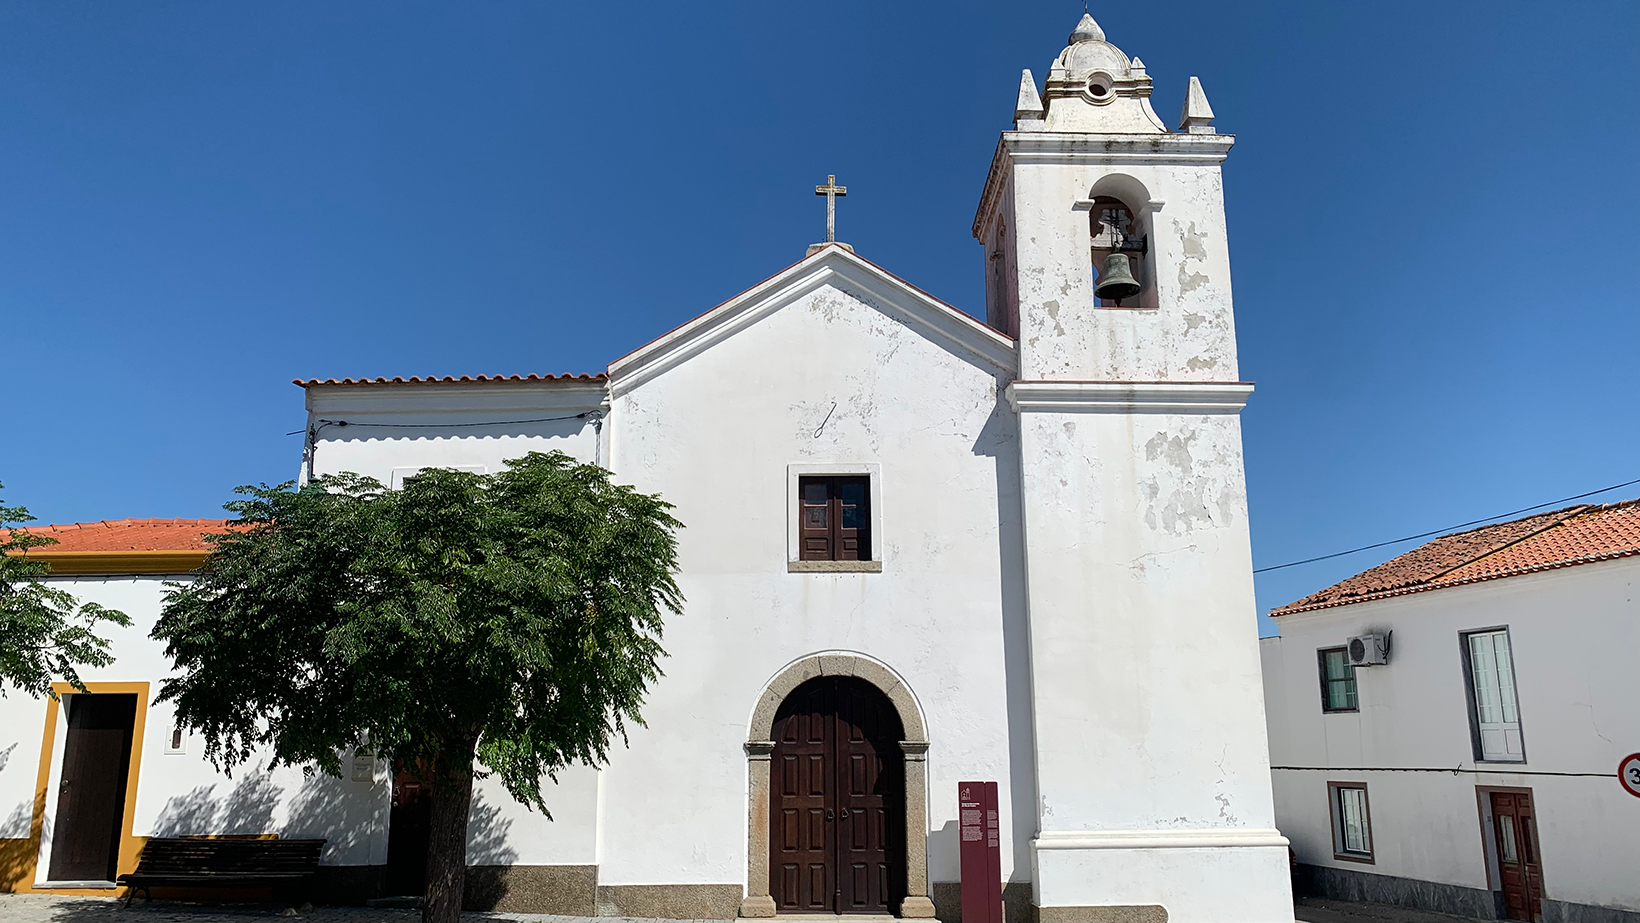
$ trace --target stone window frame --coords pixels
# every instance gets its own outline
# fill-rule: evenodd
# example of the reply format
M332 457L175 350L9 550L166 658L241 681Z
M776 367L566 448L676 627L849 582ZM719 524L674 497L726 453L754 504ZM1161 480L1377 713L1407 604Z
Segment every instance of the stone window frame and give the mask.
M746 918L773 918L777 908L770 891L769 861L771 758L775 743L771 738L775 714L786 697L805 681L824 676L852 677L868 682L885 694L898 712L906 739L899 742L904 755L906 892L897 916L910 919L933 919L936 911L929 895L927 868L927 835L926 757L929 747L921 711L905 682L886 666L863 655L833 652L806 656L783 668L767 685L754 710L744 748L748 763L748 839L746 896L738 914Z
M793 463L787 465L787 570L791 573L879 573L883 571L886 546L883 529L881 465L876 463ZM872 561L801 561L800 496L800 478L808 476L856 476L869 478L868 520L872 546Z

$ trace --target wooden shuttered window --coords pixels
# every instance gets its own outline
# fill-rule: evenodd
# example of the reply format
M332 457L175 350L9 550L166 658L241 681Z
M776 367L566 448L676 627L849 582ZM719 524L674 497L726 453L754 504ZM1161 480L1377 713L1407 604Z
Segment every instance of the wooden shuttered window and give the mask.
M870 487L868 476L799 477L800 561L872 561L870 538Z

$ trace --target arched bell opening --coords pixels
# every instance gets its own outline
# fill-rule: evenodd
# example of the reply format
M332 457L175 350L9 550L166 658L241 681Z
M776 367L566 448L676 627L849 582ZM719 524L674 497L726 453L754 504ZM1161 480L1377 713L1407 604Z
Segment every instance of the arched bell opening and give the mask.
M1089 211L1091 249L1090 253L1095 279L1096 305L1114 307L1143 307L1144 293L1151 288L1152 277L1149 240L1135 211L1121 199L1108 195L1095 196Z

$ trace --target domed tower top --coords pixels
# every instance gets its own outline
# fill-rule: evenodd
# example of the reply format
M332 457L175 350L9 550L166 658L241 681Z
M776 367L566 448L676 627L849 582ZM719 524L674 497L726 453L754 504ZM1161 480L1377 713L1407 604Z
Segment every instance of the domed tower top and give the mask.
M1041 103L1025 97L1035 97L1034 81L1027 95L1022 85L1021 105L1016 114L1020 129L1111 134L1145 134L1168 133L1168 128L1152 110L1149 100L1153 86L1142 62L1136 57L1131 59L1106 39L1104 32L1091 15L1085 14L1068 38L1068 45L1051 65Z

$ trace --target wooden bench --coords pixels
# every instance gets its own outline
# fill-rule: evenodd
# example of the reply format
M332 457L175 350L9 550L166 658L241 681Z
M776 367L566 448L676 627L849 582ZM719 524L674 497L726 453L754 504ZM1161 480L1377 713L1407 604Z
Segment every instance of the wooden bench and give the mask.
M151 886L212 887L251 887L270 886L280 890L306 886L317 873L324 839L267 839L181 837L177 838L150 838L141 852L136 872L119 876L118 883L129 887L126 905L130 905L139 890L151 897Z

